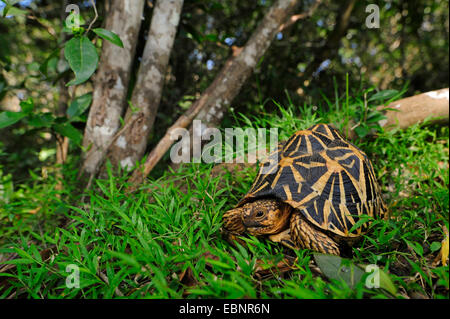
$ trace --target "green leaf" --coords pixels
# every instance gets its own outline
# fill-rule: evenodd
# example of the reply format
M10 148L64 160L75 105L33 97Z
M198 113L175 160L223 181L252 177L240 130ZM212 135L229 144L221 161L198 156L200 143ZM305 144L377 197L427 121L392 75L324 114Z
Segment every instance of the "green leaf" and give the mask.
M71 119L72 119L83 114L90 105L92 101L92 95L93 94L90 93L83 95L76 98L72 101L67 111L67 116Z
M360 268L355 265L350 261L334 255L330 255L315 253L314 255L314 259L324 275L330 279L341 280L347 283L349 287L354 287L361 279L365 272Z
M46 76L48 76L48 69L52 62L58 59L60 48L54 50L41 65L38 70Z
M396 90L384 90L375 94L368 99L368 101L382 100L386 100L391 98L398 94L400 92Z
M79 37L75 37L70 40L66 43L64 51L65 57L74 73L75 73L75 79L69 82L67 85L68 86L80 84L88 80L95 71L97 67L98 61L98 57L96 49L94 45L90 41L87 37L83 36Z
M211 265L226 269L232 269L233 267L223 262L217 260L211 259L205 259L205 262L211 264Z
M123 44L123 43L119 36L113 32L102 28L96 28L92 30L99 36L104 39L109 41L114 44L122 48L124 47Z
M72 140L72 141L78 145L80 145L82 140L82 134L74 127L69 123L64 123L60 124L57 124L53 125L53 129L60 134L67 137Z
M354 129L354 130L357 135L361 138L366 136L370 131L366 126L360 125L358 126Z
M30 97L25 101L21 101L20 104L22 112L28 114L32 112L34 108L34 103L32 98Z
M11 264L15 265L22 264L31 264L35 263L35 261L31 259L23 258L18 258L14 259L5 261L2 261L2 264Z
M441 247L441 243L439 242L433 242L432 244L431 242L430 249L433 252L438 251Z
M215 42L219 41L218 38L217 34L209 34L204 36L204 40L211 41L211 42Z
M397 294L397 290L395 286L391 280L389 276L384 270L380 269L379 271L380 277L380 288L381 288L387 291L394 296Z
M64 31L67 32L71 33L73 32L72 28L75 29L80 27L86 23L83 17L79 14L74 11L72 11L63 22Z
M141 267L139 263L134 257L134 256L120 252L110 250L105 252L107 253L114 257L118 258L123 262L129 265L137 268L140 269Z
M22 112L16 112L7 111L0 113L0 129L1 129L14 124L22 119L26 116L26 114Z
M44 113L40 113L35 115L31 114L27 119L28 126L29 125L37 128L46 127L51 127L55 119L55 118L52 113L48 112Z
M386 119L386 116L385 116L381 113L377 111L370 113L367 119L367 123L376 123L384 119Z

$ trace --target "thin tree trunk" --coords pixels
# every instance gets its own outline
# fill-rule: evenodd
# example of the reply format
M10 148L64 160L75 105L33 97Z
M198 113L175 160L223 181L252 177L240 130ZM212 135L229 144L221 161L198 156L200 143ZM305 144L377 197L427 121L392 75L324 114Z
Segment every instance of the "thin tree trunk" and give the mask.
M298 5L298 1L294 0L277 0L269 10L244 47L233 57L228 60L211 85L205 91L199 99L170 127L165 135L149 155L145 164L144 163L143 171L139 169L135 170L129 181L132 185L128 190L133 191L144 179L159 161L175 141L172 139L171 134L175 128L186 128L191 124L194 118L201 119L205 125L215 126L221 119L223 114L227 109L233 99L237 94L268 47L281 26L293 12Z
M140 67L138 72L136 85L131 100L131 108L128 109L125 119L125 124L126 128L115 140L108 151L108 157L114 166L131 169L138 160L144 155L149 135L152 130L159 105L163 88L165 76L183 5L183 0L158 0L153 12L151 24ZM134 107L138 110L133 111Z
M93 99L88 118L84 136L83 145L86 151L82 168L82 173L86 173L92 176L96 174L105 157L106 151L110 144L120 125L120 118L124 110L130 74L142 18L144 6L144 0L112 0L110 8L106 18L106 29L118 34L124 44L123 49L107 41L103 41L102 56L101 61L95 77Z

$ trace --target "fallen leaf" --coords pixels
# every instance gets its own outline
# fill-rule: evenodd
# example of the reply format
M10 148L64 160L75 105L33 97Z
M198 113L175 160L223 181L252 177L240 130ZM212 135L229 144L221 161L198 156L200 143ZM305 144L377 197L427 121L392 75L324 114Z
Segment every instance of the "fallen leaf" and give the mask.
M442 240L441 247L441 253L440 251L441 257L442 265L445 266L447 265L447 261L449 256L449 237L448 230L446 226L443 226L444 230L444 239Z

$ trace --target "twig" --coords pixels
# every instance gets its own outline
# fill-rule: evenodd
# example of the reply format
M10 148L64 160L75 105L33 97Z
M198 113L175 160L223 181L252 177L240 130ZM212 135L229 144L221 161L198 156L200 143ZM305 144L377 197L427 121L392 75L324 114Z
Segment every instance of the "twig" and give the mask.
M98 274L101 279L109 286L110 284L107 276L103 273L99 271ZM124 295L119 289L117 286L114 290L115 294L120 297L123 297Z
M31 14L27 16L28 19L33 20L34 20L47 31L47 33L51 35L54 39L58 39L56 32L53 27L45 25L44 23L39 20L39 18L32 14Z
M286 23L282 24L279 29L278 32L281 32L295 23L299 20L304 19L310 17L320 4L322 0L318 0L312 5L308 11L300 14L293 15L288 19Z
M98 14L97 9L95 3L95 1L94 0L90 0L90 2L91 2L95 13L95 17L94 18L89 25L88 30L87 28L86 35L89 32L92 26L96 21L98 17Z

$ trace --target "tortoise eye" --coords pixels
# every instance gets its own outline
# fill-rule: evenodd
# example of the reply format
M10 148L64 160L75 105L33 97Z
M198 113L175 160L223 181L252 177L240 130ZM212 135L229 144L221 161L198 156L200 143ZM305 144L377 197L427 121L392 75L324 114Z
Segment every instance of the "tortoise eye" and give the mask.
M255 217L263 217L264 215L264 211L258 211L255 215Z

